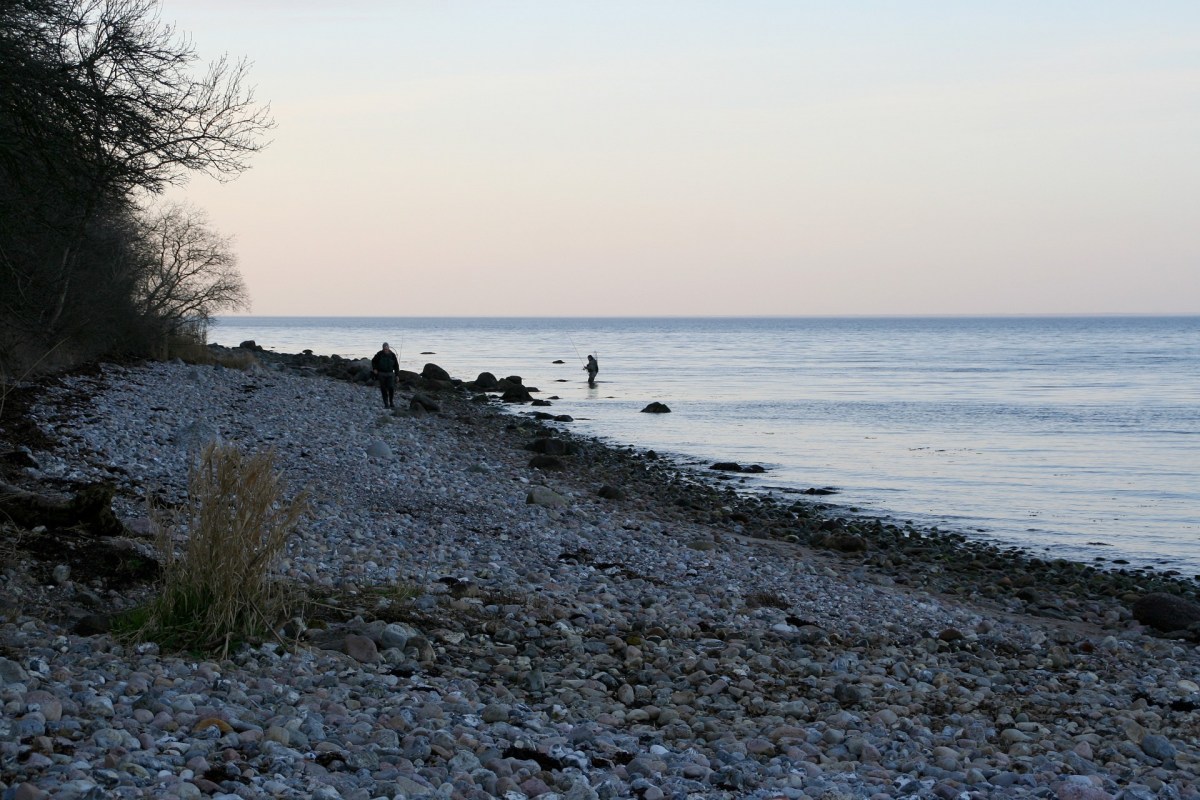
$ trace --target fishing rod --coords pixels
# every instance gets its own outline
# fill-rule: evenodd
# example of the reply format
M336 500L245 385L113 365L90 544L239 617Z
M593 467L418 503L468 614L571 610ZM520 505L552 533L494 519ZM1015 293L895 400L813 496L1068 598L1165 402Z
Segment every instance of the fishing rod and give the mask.
M584 361L583 357L580 354L574 342L572 337L568 333L568 338L577 356L580 361Z

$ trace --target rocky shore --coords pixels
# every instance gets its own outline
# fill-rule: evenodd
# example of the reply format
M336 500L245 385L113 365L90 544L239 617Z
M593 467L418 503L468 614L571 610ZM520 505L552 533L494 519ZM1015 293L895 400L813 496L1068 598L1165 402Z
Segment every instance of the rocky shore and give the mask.
M385 412L355 362L261 353L247 371L181 363L111 366L45 384L24 411L26 449L4 467L8 482L66 491L99 481L112 484L124 533L90 549L87 532L24 531L6 522L0 544L0 798L202 797L429 798L827 798L1200 798L1200 653L1186 615L1196 587L1173 577L1040 560L954 535L853 518L818 502L741 497L723 483L651 455L575 437L547 410L534 418L516 390L437 374L407 375L394 412ZM312 506L279 569L309 597L273 642L245 646L221 662L119 641L103 631L106 619L153 592L148 497L167 507L183 498L191 453L215 436L253 451L271 447L288 487L311 492ZM1138 618L1181 629L1165 637L1134 619ZM53 532L58 549L38 546Z

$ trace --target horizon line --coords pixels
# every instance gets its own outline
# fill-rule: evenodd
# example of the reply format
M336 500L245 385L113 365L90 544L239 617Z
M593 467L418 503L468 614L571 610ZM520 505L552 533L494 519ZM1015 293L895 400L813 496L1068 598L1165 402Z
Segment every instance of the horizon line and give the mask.
M930 319L949 318L974 319L1037 318L1043 319L1066 318L1172 318L1200 317L1200 311L1180 311L1176 312L1004 312L982 313L903 313L819 314L656 314L550 315L508 314L448 314L444 315L426 314L400 315L372 314L233 314L215 315L210 319L278 319L299 318L322 319L848 319Z

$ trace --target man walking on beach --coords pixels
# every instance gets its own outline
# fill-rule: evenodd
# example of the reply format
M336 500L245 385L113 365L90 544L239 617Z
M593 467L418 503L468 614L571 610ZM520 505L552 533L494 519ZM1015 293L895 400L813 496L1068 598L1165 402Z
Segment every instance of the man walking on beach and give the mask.
M378 380L385 408L394 408L394 396L395 382L399 372L399 364L397 356L391 351L388 343L384 342L381 349L372 359L372 374Z

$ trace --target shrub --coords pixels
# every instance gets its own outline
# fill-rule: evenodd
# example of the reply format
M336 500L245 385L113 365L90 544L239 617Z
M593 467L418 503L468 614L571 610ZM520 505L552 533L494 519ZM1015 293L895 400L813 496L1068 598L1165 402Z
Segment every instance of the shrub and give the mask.
M229 352L213 350L201 340L186 336L172 336L167 339L166 358L180 358L185 363L211 366L217 364L226 368L247 371L259 365L259 361L253 354L242 351Z
M284 585L271 571L308 504L305 493L286 501L271 450L247 457L233 445L210 444L202 451L189 476L189 497L179 515L180 526L164 526L158 542L164 577L160 595L125 620L135 639L156 641L165 648L219 653L223 658L237 642L261 637L287 616L288 597ZM170 528L181 527L188 535L181 553L177 553Z

